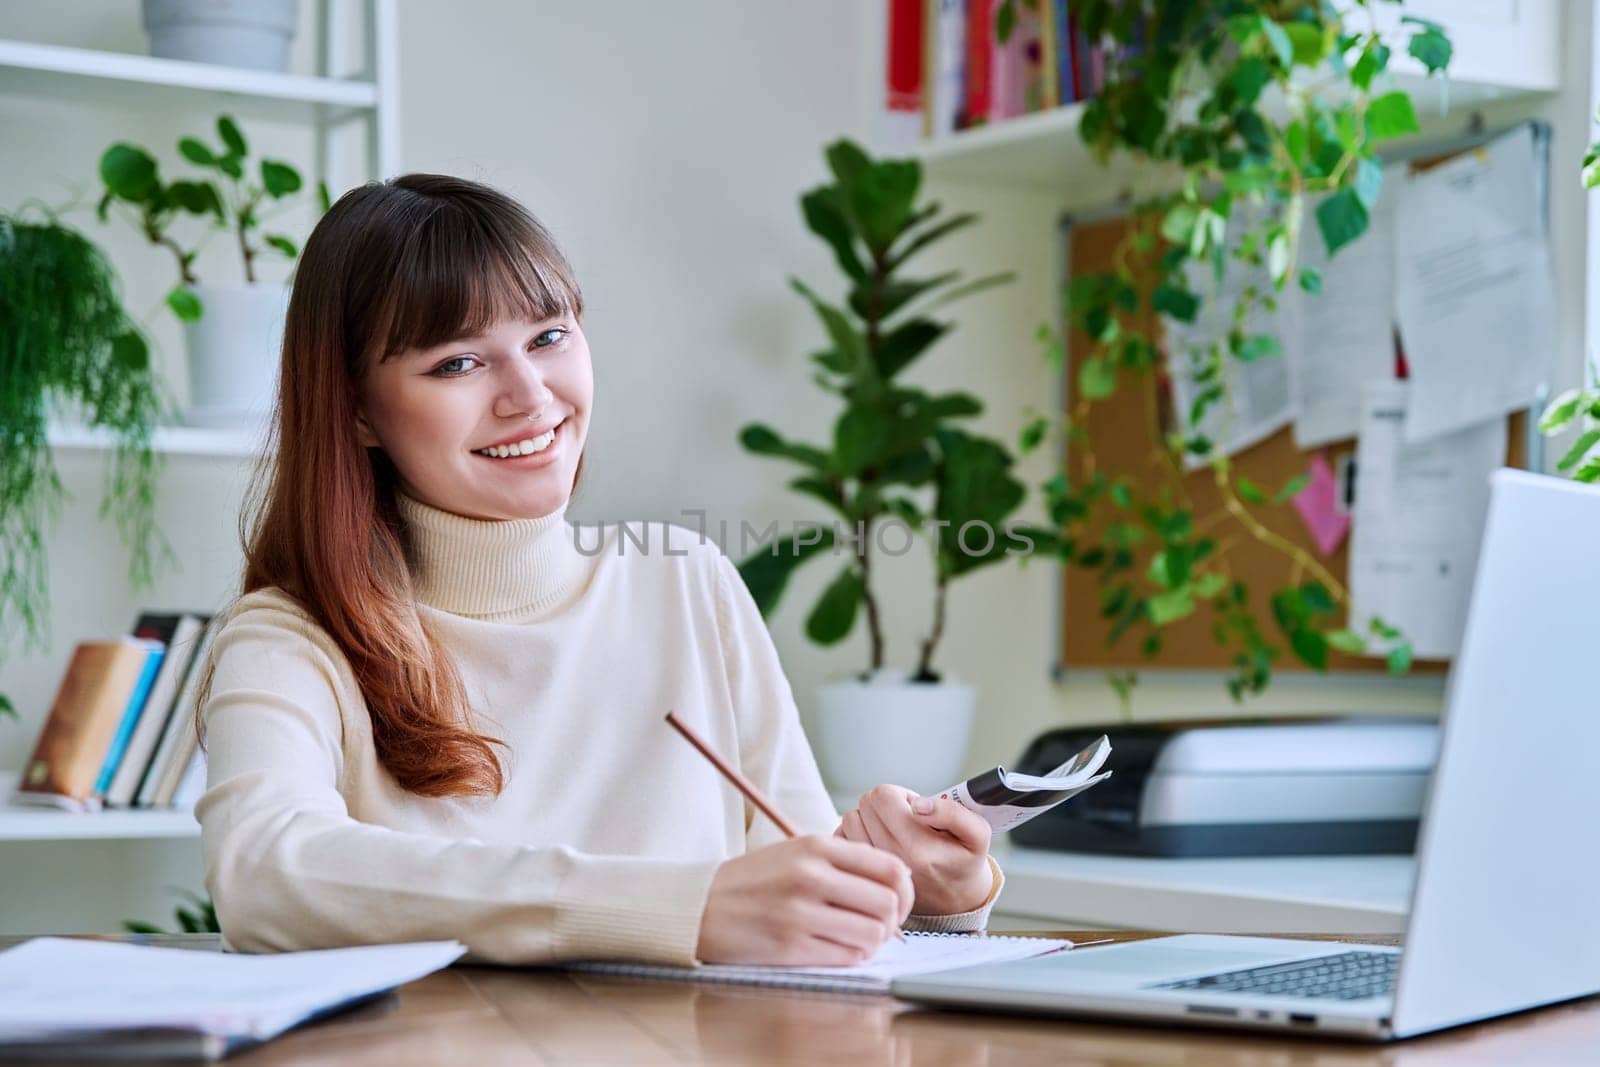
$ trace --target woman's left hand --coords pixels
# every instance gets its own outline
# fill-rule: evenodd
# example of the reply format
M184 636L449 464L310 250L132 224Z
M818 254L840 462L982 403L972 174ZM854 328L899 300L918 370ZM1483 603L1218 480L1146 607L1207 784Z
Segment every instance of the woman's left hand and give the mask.
M923 915L947 915L967 912L983 906L993 889L993 877L987 857L992 829L984 819L949 798L923 797L904 787L884 784L860 796L857 809L846 814L835 834L848 840L869 844L898 856L910 867L915 894L914 912Z

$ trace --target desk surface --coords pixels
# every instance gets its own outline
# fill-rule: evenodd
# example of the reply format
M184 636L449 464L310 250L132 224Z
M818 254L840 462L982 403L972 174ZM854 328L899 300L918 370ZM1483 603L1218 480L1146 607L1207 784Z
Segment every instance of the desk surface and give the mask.
M483 967L454 967L401 987L396 997L299 1029L228 1061L245 1067L313 1063L324 1065L518 1064L874 1064L994 1067L1014 1063L1068 1063L1086 1067L1152 1063L1205 1067L1280 1065L1423 1067L1600 1063L1600 997L1384 1047L1241 1033L920 1010L886 996L801 993L756 988L655 982ZM198 948L217 948L214 935L128 939ZM1055 933L1079 940L1142 938L1150 934L1071 932ZM1360 939L1395 944L1393 936ZM20 939L0 937L0 949Z

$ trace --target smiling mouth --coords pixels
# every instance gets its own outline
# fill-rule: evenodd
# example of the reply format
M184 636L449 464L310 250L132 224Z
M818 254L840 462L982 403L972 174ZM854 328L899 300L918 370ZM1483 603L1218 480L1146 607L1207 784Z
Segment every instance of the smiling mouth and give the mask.
M474 454L488 458L506 459L538 454L548 449L554 442L563 422L542 434L532 436L516 442L491 447L486 449L472 450Z

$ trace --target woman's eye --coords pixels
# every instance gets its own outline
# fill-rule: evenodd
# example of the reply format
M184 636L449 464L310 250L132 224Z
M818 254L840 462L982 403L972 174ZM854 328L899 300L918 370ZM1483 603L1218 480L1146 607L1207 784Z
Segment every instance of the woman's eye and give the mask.
M440 364L430 372L433 376L446 377L458 376L466 372L469 368L451 369L454 365L477 361L473 357L467 356L455 357Z
M548 347L558 343L566 336L569 331L562 327L556 327L542 332L536 336L533 343L536 348Z

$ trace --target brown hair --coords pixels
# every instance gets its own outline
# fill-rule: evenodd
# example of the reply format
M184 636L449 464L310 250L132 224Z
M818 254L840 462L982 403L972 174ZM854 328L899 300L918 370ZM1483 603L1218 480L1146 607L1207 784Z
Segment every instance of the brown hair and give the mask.
M407 559L407 534L396 503L397 473L381 450L363 448L357 435L358 382L373 362L484 330L506 316L538 321L561 314L582 315L582 297L569 265L544 227L514 199L482 184L444 175L410 174L355 188L340 197L311 232L298 263L288 309L275 410L265 459L253 477L239 523L245 561L241 595L274 586L295 600L343 651L368 707L377 757L402 788L427 797L498 794L504 783L494 739L472 727L462 681L450 652L429 632L416 607ZM196 716L210 694L212 663L202 687Z

